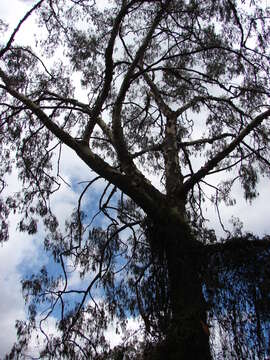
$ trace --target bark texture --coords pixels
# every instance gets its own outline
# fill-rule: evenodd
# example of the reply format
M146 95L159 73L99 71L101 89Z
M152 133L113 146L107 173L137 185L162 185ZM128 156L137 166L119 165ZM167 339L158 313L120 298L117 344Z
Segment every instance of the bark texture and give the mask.
M172 223L153 224L151 236L151 243L154 248L154 252L159 254L164 253L169 282L169 299L171 311L171 317L167 325L164 344L155 350L155 351L149 359L168 359L172 360L191 359L211 359L209 343L209 332L206 323L206 305L202 291L202 283L200 273L202 259L202 245L192 237L189 227L186 223Z

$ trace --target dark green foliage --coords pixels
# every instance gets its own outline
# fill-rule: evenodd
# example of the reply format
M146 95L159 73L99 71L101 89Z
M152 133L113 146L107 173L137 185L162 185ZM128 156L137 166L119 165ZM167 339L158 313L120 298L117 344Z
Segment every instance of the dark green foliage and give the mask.
M92 0L39 0L25 15L0 49L0 176L2 197L0 201L0 242L8 239L8 214L19 214L18 230L37 236L45 230L44 247L51 259L48 267L22 281L23 294L29 306L29 321L17 323L18 340L7 359L22 359L34 332L41 328L40 358L109 360L138 359L150 360L211 359L208 329L216 320L223 329L220 351L211 343L212 357L259 359L266 355L269 344L266 339L269 332L268 239L260 240L237 233L243 239L219 243L214 231L207 223L205 206L215 206L222 227L219 204L235 205L234 184L240 184L245 199L251 202L258 194L257 186L262 175L269 178L270 154L269 148L270 40L269 9L263 7L261 1L209 0L113 0L102 8ZM60 226L51 203L55 192L68 185L61 174L62 154L67 146L90 170L86 179L72 179L72 190L80 191L77 205L64 226ZM29 17L35 13L43 35L33 47L22 46L15 41ZM112 324L118 333L122 330L123 337L119 345L112 349L106 333ZM9 175L16 175L20 190L7 192ZM49 337L44 326L47 319L55 319L55 334ZM72 270L82 279L79 288L72 288L70 284ZM133 317L141 322L138 330L128 330L127 322ZM7 31L5 24L0 20L0 31ZM96 199L96 184L100 190Z
M256 358L263 359L269 355L270 305L270 285L269 281L270 269L270 245L269 236L262 239L260 239L250 234L238 238L234 238L224 244L224 246L216 245L209 249L209 253L205 283L206 289L206 296L209 308L208 314L210 322L213 321L216 327L216 331L222 334L219 341L216 358L223 358L252 359Z

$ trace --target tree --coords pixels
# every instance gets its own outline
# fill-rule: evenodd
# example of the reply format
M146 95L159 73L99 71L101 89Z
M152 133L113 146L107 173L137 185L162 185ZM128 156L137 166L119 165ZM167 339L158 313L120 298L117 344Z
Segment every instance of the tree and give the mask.
M261 1L209 0L114 0L101 9L92 0L41 0L36 2L20 22L0 51L1 141L1 177L16 168L21 185L21 193L1 200L1 241L8 239L7 217L13 210L21 214L19 229L33 235L39 230L38 219L42 219L47 232L45 247L62 269L62 273L54 277L45 268L23 282L23 292L29 303L29 323L17 322L19 340L8 358L18 358L26 348L32 331L38 326L37 314L49 305L45 318L58 311L57 336L49 338L41 355L49 358L102 359L139 358L164 359L210 359L207 297L202 289L205 283L206 263L214 248L222 253L223 245L209 245L217 241L213 230L206 227L204 203L210 193L213 207L222 202L232 205L231 190L236 180L241 184L246 199L251 202L257 195L256 186L260 176L269 176L269 65L269 11L261 6ZM97 176L87 183L78 200L78 206L67 223L65 231L61 230L50 206L50 198L63 182L59 168L62 144L69 147ZM128 316L141 316L145 340L141 341L134 337L111 351L102 333L114 319L124 330ZM108 221L107 229L92 225L82 200L100 178L106 180L98 206ZM35 13L44 32L35 47L31 48L15 43L16 36L24 24ZM91 279L84 290L69 289L67 263L71 259L79 268L83 279ZM87 101L77 98L75 89L79 86L85 90ZM102 299L97 302L93 296L97 288L102 288ZM159 185L153 185L151 174L159 179ZM2 191L8 185L2 178ZM234 268L224 256L229 268Z

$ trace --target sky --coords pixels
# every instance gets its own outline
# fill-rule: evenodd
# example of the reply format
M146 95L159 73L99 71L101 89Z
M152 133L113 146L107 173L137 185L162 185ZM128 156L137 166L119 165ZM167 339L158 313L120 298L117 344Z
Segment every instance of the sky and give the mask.
M10 240L0 246L0 311L1 316L0 325L0 359L8 352L16 339L15 321L19 319L22 320L26 319L26 308L21 293L21 280L24 273L39 270L42 265L46 265L49 261L42 249L42 232L35 236L31 236L16 231L17 216L12 216L9 221L10 227ZM52 200L52 206L59 219L62 226L65 220L76 205L79 193L67 186L63 186L59 192L57 192ZM12 31L18 22L29 8L34 2L30 0L11 0L7 1L0 1L0 18L10 25L9 30ZM76 159L70 150L64 148L62 156L64 160L61 169L62 176L71 184L72 179L83 180L87 180L93 176L87 167ZM33 33L34 21L30 18L28 22L24 24L22 31L15 39L21 42L31 42ZM11 176L8 178L9 190L11 193L16 191L18 187L16 176ZM51 331L54 331L55 319L50 318L47 328ZM75 286L80 282L78 274L74 273L71 283ZM35 345L33 343L31 351L35 352ZM97 192L99 189L96 184Z
M16 338L16 332L14 326L16 319L26 319L26 310L21 293L21 280L26 271L29 272L34 271L49 261L42 249L42 232L32 237L16 231L16 223L17 217L13 216L10 220L10 240L0 246L0 312L1 316L0 325L0 359L9 350ZM240 187L235 187L235 196L237 200L237 205L233 207L222 207L221 211L225 225L229 227L229 218L233 215L240 218L244 224L244 229L262 235L270 233L270 223L269 219L270 209L270 183L268 179L262 179L259 187L260 197L253 202L251 207L244 199ZM73 152L64 148L61 169L63 177L70 183L76 178L76 182L88 180L94 176L85 165L76 159ZM52 205L63 227L65 218L70 214L77 202L79 189L62 186L60 191L56 193L52 201ZM12 30L33 1L29 0L1 0L0 5L0 18L10 24L10 30ZM16 40L25 42L30 41L34 24L31 18L23 27ZM206 213L210 220L211 225L222 235L214 207L208 209ZM10 191L16 191L18 185L15 175L8 178ZM89 200L94 201L102 186L102 181L96 187ZM55 319L51 318L47 324L49 331L54 331ZM73 283L75 287L80 281L77 272L74 274ZM111 329L110 337L115 341L113 330ZM35 351L35 346L33 342L31 350ZM155 184L157 179L152 179Z

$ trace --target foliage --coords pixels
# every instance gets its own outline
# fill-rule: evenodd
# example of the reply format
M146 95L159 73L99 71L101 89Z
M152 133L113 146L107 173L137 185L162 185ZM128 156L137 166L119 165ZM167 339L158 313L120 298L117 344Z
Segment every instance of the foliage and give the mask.
M266 345L263 333L268 325L267 311L258 302L268 297L268 288L264 290L262 281L267 275L267 269L256 275L254 265L264 261L251 250L244 251L243 257L231 262L230 255L233 251L227 244L209 245L217 242L214 231L206 227L205 202L216 207L219 218L219 203L234 205L233 186L238 182L247 201L252 201L258 194L257 185L261 176L269 176L269 94L269 10L258 1L214 0L116 0L100 5L91 0L40 0L32 6L10 36L4 23L0 23L1 31L9 34L7 42L0 47L0 97L1 109L0 146L1 180L0 221L1 241L8 240L7 216L13 212L20 215L18 230L34 234L45 228L44 247L61 269L53 274L46 268L22 281L23 294L29 305L29 322L17 322L18 339L8 358L22 358L27 350L31 336L38 328L45 337L45 344L40 353L40 358L95 359L123 359L124 354L130 358L159 359L166 353L170 359L191 357L192 351L209 353L205 301L200 288L205 285L209 319L217 319L234 339L230 349L225 349L222 356L228 357L228 350L240 358L247 344L241 340L248 334L256 337L256 356L261 357ZM53 194L66 184L61 174L62 151L68 146L97 176L85 182L76 208L62 229L50 203ZM35 15L40 28L35 46L24 46L15 41L29 17ZM112 350L105 334L111 323L123 334L123 342ZM83 203L99 181L103 187L99 199L91 208ZM13 171L18 177L21 191L10 195L6 192L9 176ZM69 264L81 275L81 289L70 288ZM250 307L257 326L242 326L243 318L238 313ZM46 334L44 322L52 316L57 319L55 335ZM132 316L142 321L140 327L135 333L128 331L128 319ZM106 220L106 227L102 227L98 220L100 213ZM228 278L233 278L233 288L227 286ZM219 249L226 249L224 256L219 257ZM264 240L264 249L268 255L268 242ZM245 302L236 300L240 292ZM209 260L207 268L204 263L204 258ZM230 327L223 325L230 319ZM98 211L92 216L93 206Z
M267 358L269 355L269 328L270 322L269 313L269 300L270 294L269 279L269 236L263 239L259 239L253 235L247 234L240 238L233 238L225 244L222 248L217 244L218 249L211 248L210 262L207 265L208 271L208 275L205 276L206 294L210 311L208 313L210 323L215 324L215 330L218 334L219 340L216 344L215 359L231 358L244 359Z

